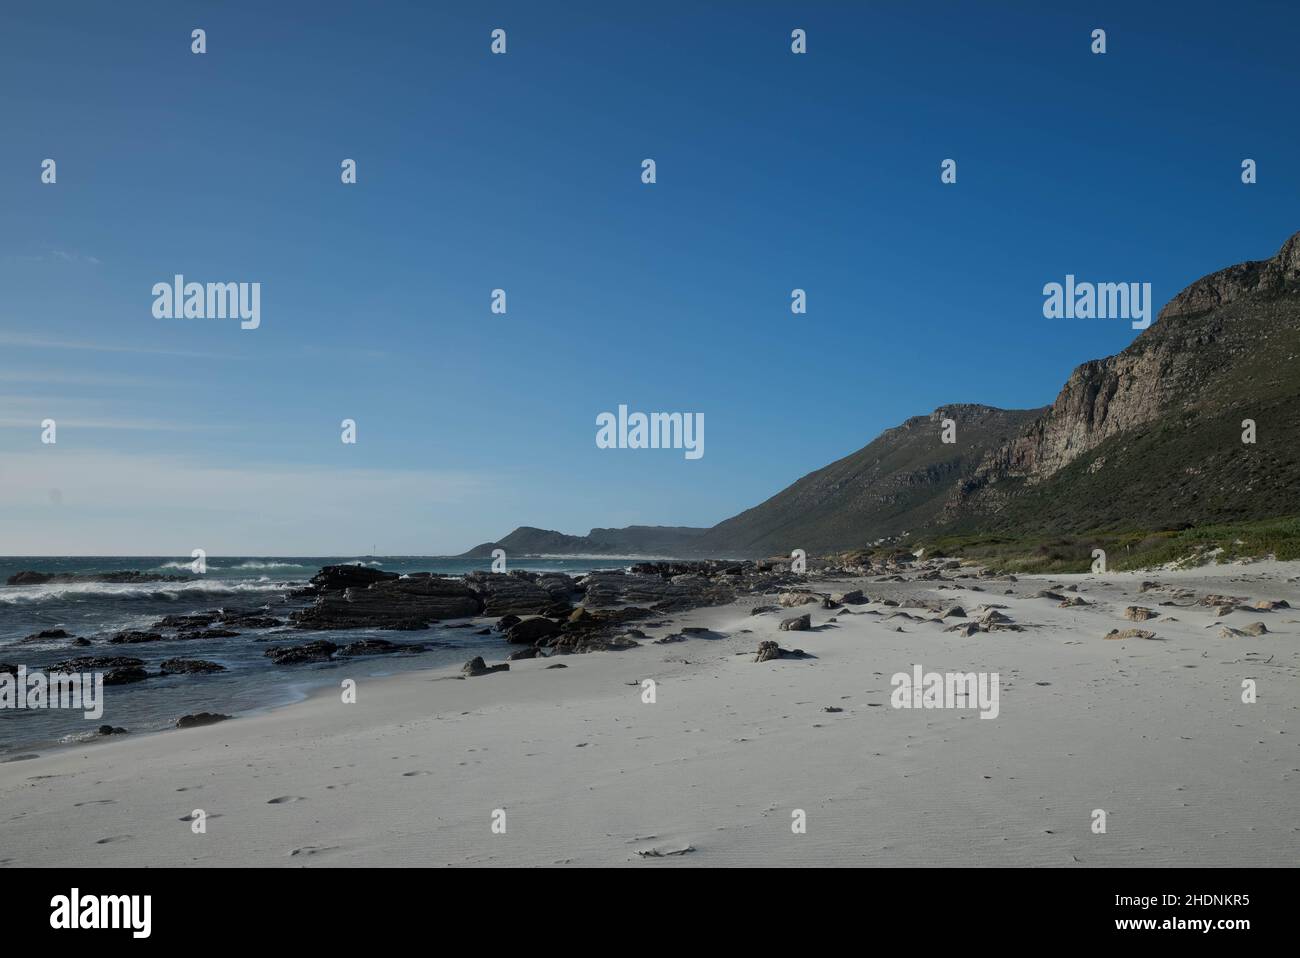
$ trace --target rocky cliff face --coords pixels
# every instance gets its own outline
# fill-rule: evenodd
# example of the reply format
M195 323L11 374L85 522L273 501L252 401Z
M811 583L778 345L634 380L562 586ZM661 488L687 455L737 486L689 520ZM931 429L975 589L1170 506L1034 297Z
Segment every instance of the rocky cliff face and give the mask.
M960 484L943 509L942 522L959 522L1001 512L1018 493L1044 484L1081 459L1093 471L1106 468L1107 462L1087 459L1105 444L1148 433L1189 412L1206 420L1233 407L1250 413L1251 401L1270 400L1253 387L1271 385L1278 398L1295 384L1294 374L1272 368L1279 357L1268 349L1294 349L1300 308L1300 232L1271 259L1232 266L1198 280L1173 298L1161 311L1157 321L1120 354L1076 367L1050 409L1011 441L991 451L969 479Z

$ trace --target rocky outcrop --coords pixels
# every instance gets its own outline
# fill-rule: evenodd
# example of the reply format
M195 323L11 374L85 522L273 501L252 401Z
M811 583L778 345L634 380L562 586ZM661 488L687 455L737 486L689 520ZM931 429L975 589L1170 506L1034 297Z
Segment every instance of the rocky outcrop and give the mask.
M103 672L105 685L123 685L143 680L150 677L143 666L143 659L126 656L81 656L59 662L49 667L48 672L72 673Z
M470 572L464 578L467 586L479 596L483 604L481 614L489 616L551 614L565 610L569 607L568 596L573 590L573 581L567 576L548 576L546 582L551 588L544 587L538 577L518 572L509 574L484 572Z
M194 581L190 576L166 575L128 571L77 574L73 573L47 573L35 571L21 571L9 577L6 584L12 586L51 584L104 583L121 584L139 584Z
M482 599L462 581L424 573L407 576L378 579L363 587L351 586L341 591L323 591L310 608L290 614L292 627L308 630L336 630L366 628L397 630L427 629L433 621L479 615L482 609ZM330 567L352 569L358 567Z

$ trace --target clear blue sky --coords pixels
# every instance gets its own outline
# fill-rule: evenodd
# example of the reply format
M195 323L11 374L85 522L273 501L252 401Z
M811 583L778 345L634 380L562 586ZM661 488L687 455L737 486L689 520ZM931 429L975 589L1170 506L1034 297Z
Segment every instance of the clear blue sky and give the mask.
M0 33L0 553L264 553L453 553L527 523L572 532L631 523L712 525L868 442L883 429L949 401L1028 407L1049 404L1075 364L1120 350L1137 334L1125 322L1043 319L1041 287L1071 272L1087 280L1152 282L1157 306L1199 275L1244 259L1268 257L1300 225L1294 4L1128 3L183 3L5 4ZM247 332L231 321L154 319L150 287L178 272L193 280L262 282L262 328ZM595 416L622 403L639 410L704 412L706 456L596 449ZM338 182L343 157L359 161L358 185ZM57 446L39 444L44 417L60 422ZM808 315L790 314L791 288L808 290ZM489 32L507 29L508 54L490 55ZM789 52L792 28L808 30L808 55ZM489 312L492 288L507 289L508 315ZM1259 184L1239 182L1244 157L1258 160ZM356 446L338 441L342 418L358 421ZM1092 28L1108 30L1108 53L1090 54ZM939 163L957 159L958 184L940 184ZM39 182L43 158L58 160L57 185ZM207 30L208 53L190 53L192 28ZM658 161L658 183L639 182L644 157Z

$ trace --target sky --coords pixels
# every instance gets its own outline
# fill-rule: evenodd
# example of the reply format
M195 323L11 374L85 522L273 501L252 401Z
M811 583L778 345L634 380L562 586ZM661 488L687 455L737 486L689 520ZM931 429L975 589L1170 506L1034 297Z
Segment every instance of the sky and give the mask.
M1300 225L1299 133L1287 110L1300 18L1294 4L1148 3L351 3L169 2L6 4L0 14L0 554L453 554L527 524L572 533L625 524L714 525L909 418L958 401L1027 409L1050 403L1076 364L1121 350L1138 334L1125 320L1045 319L1042 286L1071 274L1098 282L1150 282L1157 307L1199 276L1239 261L1269 257ZM705 454L596 447L596 416L618 408L704 414ZM261 283L260 327L229 320L156 318L152 288L180 273L189 281ZM1258 183L1241 183L1242 159L1257 161ZM792 289L806 290L807 313L790 312ZM192 29L206 30L207 53L191 53ZM807 54L791 53L793 29L806 30ZM940 182L940 163L957 160L957 182ZM357 183L340 182L345 158L357 161ZM1106 54L1091 53L1093 29L1106 30ZM506 290L506 313L491 312L492 289ZM357 422L356 443L341 442L341 420ZM43 159L56 159L57 182L41 182ZM506 30L506 54L489 50L495 28ZM56 443L41 443L44 419L57 422ZM643 159L656 161L656 183L642 183Z

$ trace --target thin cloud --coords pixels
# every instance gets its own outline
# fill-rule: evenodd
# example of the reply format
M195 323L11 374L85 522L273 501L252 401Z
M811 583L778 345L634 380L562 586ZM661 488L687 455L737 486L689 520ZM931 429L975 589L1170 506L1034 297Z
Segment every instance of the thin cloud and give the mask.
M5 333L0 333L0 345L36 349L71 350L149 355L161 355L188 358L238 359L239 357L222 354L117 344L98 343L69 340L55 340Z

